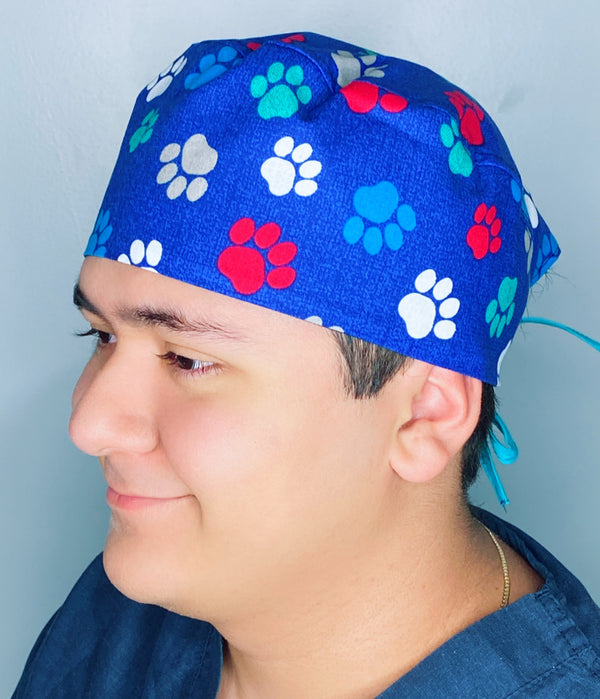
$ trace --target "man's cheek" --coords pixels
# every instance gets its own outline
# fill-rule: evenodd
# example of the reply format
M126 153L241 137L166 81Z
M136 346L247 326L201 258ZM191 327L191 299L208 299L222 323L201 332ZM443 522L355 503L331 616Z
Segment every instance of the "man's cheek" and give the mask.
M203 482L219 481L224 484L238 480L247 460L251 460L258 441L257 436L250 436L253 424L249 415L225 408L212 401L203 401L201 405L178 411L167 409L162 418L162 441L171 466L190 485L196 484L201 488Z

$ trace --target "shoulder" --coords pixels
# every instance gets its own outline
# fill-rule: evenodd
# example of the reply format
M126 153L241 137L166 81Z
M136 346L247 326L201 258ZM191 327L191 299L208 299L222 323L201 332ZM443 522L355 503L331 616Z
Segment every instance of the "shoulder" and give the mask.
M545 580L545 584L537 594L528 596L524 606L541 606L546 610L550 622L557 624L561 618L566 619L596 654L600 657L600 609L581 582L554 556L537 541L514 525L499 518L484 510L473 508L474 514L493 530L525 559L541 576Z
M506 695L507 699L530 699L537 696L541 699L547 697L559 697L563 699L600 699L600 659L588 649L576 653L557 666L549 667L546 672L532 679L513 691Z
M546 581L540 590L522 597L507 607L487 616L463 630L440 647L382 694L382 699L411 696L439 696L441 687L446 699L473 697L480 699L523 699L527 697L600 698L600 610L583 586L558 560L536 541L514 526L482 510L473 507L473 514L521 555Z
M159 669L177 665L176 679L183 686L194 686L207 654L220 654L220 636L210 624L177 615L159 607L137 603L125 597L110 583L104 571L101 554L87 568L63 604L44 628L31 652L13 699L36 697L111 696L145 696L149 690L151 696L186 696L180 693L173 693L175 680Z
M474 510L474 514L511 546L541 575L545 582L538 592L526 596L507 608L483 620L481 624L483 634L510 668L512 690L501 696L520 697L549 696L572 697L600 697L600 609L579 580L541 544L515 526L483 510Z

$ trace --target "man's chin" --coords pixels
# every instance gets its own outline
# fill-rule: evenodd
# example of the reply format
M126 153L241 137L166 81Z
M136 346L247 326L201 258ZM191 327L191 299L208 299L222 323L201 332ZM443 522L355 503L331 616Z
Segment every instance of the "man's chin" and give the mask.
M112 510L110 525L103 555L103 563L106 574L113 585L128 598L143 603L154 604L170 608L172 601L185 593L186 570L182 570L189 559L190 538L192 545L198 536L196 508L192 499L184 498L172 504L130 511Z
M129 537L117 528L112 528L108 536L103 554L103 566L109 580L123 595L137 602L169 607L169 601L172 597L173 591L174 576L169 561L156 550L151 551L133 537Z

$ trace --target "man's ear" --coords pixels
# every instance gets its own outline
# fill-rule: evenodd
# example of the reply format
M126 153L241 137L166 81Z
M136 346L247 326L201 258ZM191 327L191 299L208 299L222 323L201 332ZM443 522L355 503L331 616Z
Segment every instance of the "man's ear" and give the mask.
M390 456L390 465L403 480L416 483L429 481L442 473L453 457L459 453L473 432L478 422L481 408L482 385L480 381L453 371L415 360L406 369L403 376L404 382L403 390L409 393L403 395L410 400L410 417L399 425L395 435L395 440Z

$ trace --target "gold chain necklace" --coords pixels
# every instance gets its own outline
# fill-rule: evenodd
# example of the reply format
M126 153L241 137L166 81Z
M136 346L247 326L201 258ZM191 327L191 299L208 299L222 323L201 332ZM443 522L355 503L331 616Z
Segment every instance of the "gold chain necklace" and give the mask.
M504 586L502 599L500 609L504 608L508 605L510 596L510 580L507 562L504 552L497 538L493 533L485 524L481 523L484 528L488 533L492 540L499 554L501 560L504 579Z

